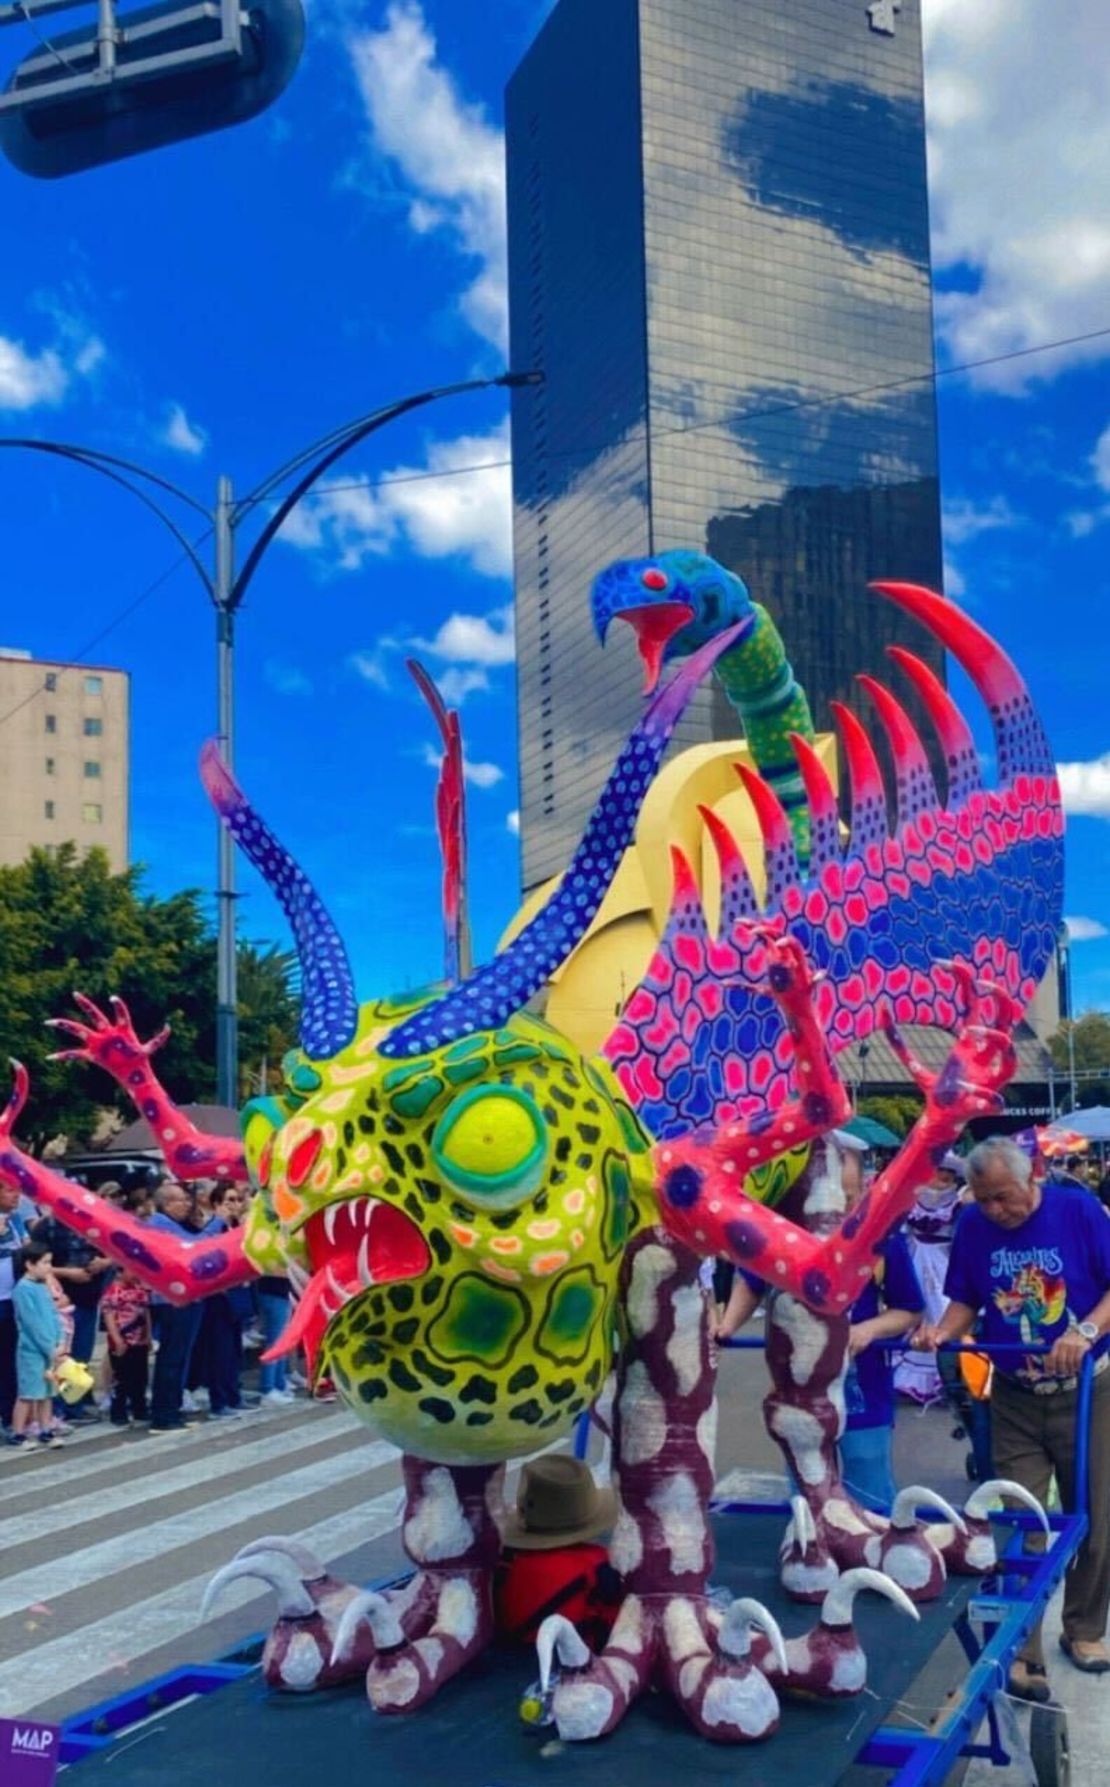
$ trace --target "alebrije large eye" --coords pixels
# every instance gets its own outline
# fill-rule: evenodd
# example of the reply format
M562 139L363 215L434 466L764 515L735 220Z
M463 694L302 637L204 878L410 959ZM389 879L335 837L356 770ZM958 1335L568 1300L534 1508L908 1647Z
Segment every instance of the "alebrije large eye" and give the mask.
M437 1124L432 1141L432 1153L442 1177L455 1190L477 1204L503 1208L514 1205L532 1194L542 1182L547 1156L547 1137L544 1121L532 1097L513 1086L473 1087L455 1099Z

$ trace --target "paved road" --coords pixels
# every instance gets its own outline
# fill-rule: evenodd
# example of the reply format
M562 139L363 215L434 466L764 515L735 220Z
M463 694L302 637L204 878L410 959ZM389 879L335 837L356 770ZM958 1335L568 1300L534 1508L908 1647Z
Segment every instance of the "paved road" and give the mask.
M402 1567L398 1454L337 1406L300 1402L285 1410L255 1411L240 1421L155 1439L102 1427L84 1432L62 1451L23 1460L0 1450L0 1532L5 1550L0 1588L0 1717L27 1713L59 1719L183 1662L218 1656L267 1623L273 1608L267 1592L242 1583L230 1590L217 1616L201 1627L198 1613L206 1579L243 1544L267 1531L302 1536L341 1576L366 1582ZM759 1354L730 1352L722 1363L718 1477L728 1493L782 1494L781 1460L756 1413L765 1382ZM897 1474L901 1482L924 1481L959 1500L964 1494L963 1446L951 1437L952 1421L943 1411L900 1413L896 1441ZM1075 1787L1101 1787L1110 1739L1110 1683L1080 1677L1063 1662L1052 1674L1071 1711ZM955 1649L939 1660L932 1707L967 1669ZM928 1714L925 1705L905 1709L910 1719Z

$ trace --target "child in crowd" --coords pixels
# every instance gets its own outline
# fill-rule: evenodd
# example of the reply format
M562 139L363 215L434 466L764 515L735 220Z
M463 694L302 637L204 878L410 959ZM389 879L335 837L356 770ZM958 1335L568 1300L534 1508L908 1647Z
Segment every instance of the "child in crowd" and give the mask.
M37 1422L39 1444L55 1448L65 1443L51 1431L52 1416L50 1375L64 1352L63 1325L50 1290L51 1255L47 1247L29 1242L20 1252L19 1263L22 1273L13 1290L13 1302L17 1331L16 1369L18 1394L13 1413L10 1443L28 1456L33 1447L28 1444L28 1429Z
M151 1336L150 1293L128 1269L114 1276L103 1297L101 1309L107 1335L112 1378L110 1420L114 1426L127 1426L130 1420L146 1421L148 1417L147 1392Z

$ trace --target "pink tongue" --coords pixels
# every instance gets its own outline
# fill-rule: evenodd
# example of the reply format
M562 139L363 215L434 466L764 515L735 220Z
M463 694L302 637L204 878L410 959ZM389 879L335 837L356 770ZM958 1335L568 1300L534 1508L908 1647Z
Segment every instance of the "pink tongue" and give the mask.
M645 667L645 694L651 694L657 686L666 647L675 634L693 618L693 611L687 603L671 602L647 605L625 611L617 616L631 625L637 636L638 648Z

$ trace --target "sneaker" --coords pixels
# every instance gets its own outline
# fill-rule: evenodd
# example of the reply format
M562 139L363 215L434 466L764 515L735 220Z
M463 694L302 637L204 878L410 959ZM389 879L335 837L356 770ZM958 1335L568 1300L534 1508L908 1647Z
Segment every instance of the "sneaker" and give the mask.
M305 1390L308 1388L307 1381L303 1375L294 1370L288 1370L286 1380L288 1386L295 1390Z
M7 1438L7 1445L18 1450L27 1450L27 1442L25 1434L8 1433Z
M209 1420L226 1420L242 1418L243 1412L241 1408L228 1408L217 1410L211 1410L209 1416Z
M257 1350L263 1347L265 1343L265 1338L260 1328L256 1325L252 1325L244 1333L242 1337L242 1343L244 1347L253 1350Z
M65 1445L65 1441L51 1432L40 1432L38 1436L38 1444L49 1449L56 1449Z
M262 1405L267 1406L284 1407L294 1400L286 1391L274 1389L262 1394L260 1400Z
M181 1406L184 1413L194 1413L198 1411L200 1407L198 1397L198 1393L187 1391L183 1393Z

